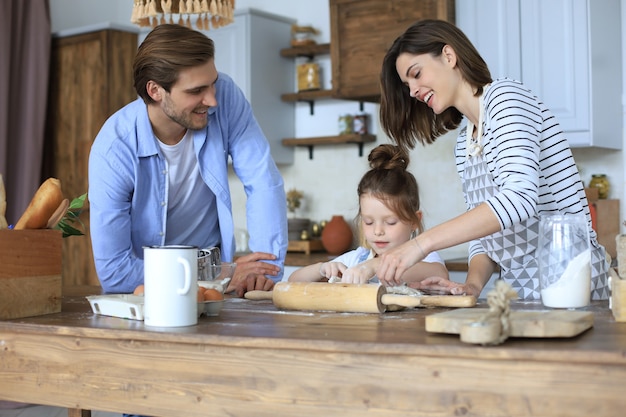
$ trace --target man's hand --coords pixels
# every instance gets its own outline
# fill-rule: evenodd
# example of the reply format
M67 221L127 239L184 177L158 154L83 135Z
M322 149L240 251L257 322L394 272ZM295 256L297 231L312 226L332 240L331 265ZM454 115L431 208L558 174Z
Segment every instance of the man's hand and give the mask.
M235 259L236 267L231 281L225 293L234 292L239 297L243 297L247 291L258 290L268 291L272 289L274 285L274 281L266 277L266 275L276 276L280 271L280 266L260 261L265 260L275 260L276 256L270 253L254 252Z

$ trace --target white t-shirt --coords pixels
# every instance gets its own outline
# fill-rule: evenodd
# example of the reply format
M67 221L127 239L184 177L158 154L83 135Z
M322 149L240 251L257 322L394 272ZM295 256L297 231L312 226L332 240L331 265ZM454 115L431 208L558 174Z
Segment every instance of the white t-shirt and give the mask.
M167 163L168 189L167 193L168 199L167 222L165 244L193 245L200 248L219 245L220 238L215 195L204 182L200 176L196 156L194 151L191 131L189 129L182 140L177 145L166 145L159 141L159 145Z

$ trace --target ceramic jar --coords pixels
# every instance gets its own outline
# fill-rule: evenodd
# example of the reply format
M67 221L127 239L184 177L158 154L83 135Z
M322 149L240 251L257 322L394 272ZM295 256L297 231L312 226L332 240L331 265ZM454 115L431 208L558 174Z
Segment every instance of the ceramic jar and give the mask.
M541 299L544 306L555 308L577 308L586 306L590 303L591 285L591 252L587 220L584 215L559 215L542 216L539 225L537 256L541 294Z
M593 187L598 189L598 197L601 199L607 199L609 194L610 188L610 184L608 179L605 174L593 174L589 186Z
M339 117L338 122L339 134L342 135L350 134L354 133L353 128L353 116L348 114Z
M297 69L298 91L318 90L321 88L320 73L320 68L318 63L312 62L309 62L298 65Z
M351 228L342 215L334 215L322 230L321 240L325 250L332 255L340 255L347 251L352 247L353 235Z

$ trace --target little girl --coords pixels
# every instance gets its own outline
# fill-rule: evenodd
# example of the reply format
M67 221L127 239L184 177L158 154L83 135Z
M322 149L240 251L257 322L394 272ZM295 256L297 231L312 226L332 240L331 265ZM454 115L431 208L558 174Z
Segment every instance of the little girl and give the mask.
M408 154L399 147L389 144L383 144L372 150L368 158L371 169L365 173L360 182L357 191L359 198L359 212L357 216L361 246L340 256L329 262L321 262L301 268L291 274L288 281L323 281L341 279L341 283L358 283L379 282L374 273L380 260L379 256L391 249L409 240L423 231L423 226L417 182L414 176L406 170L409 163ZM432 252L423 260L407 270L402 277L403 281L409 285L429 277L437 277L448 278L448 272L442 259L436 252Z

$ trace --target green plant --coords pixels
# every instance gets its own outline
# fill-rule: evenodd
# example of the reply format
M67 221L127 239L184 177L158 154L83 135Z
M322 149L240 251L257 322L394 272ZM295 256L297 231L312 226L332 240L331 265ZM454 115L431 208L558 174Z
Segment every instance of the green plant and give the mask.
M55 228L63 232L62 238L70 236L81 236L85 234L80 230L70 224L79 223L83 231L86 228L80 217L83 210L83 207L87 197L87 192L71 201L66 213L59 222Z
M296 209L301 206L301 200L303 197L303 193L294 188L286 192L287 207L289 212L294 213Z

